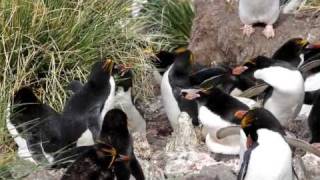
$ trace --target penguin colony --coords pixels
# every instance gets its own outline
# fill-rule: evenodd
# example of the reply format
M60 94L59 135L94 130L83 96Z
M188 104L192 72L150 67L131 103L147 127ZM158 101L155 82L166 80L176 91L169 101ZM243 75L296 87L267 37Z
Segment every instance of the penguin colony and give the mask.
M178 117L181 112L186 112L191 116L194 127L200 130L199 139L203 138L210 152L231 155L240 155L241 165L237 179L244 180L292 180L294 176L292 164L292 147L298 147L320 156L320 90L306 91L305 82L310 78L317 75L317 69L320 65L320 43L311 43L301 38L293 38L284 43L271 57L259 56L246 61L234 67L230 67L222 64L211 67L203 67L197 64L191 51L184 48L179 48L172 52L160 51L152 61L157 69L154 73L156 79L160 86L163 105L171 125L174 131L178 123ZM37 164L47 161L54 168L67 168L62 180L81 179L85 180L94 179L115 179L128 180L132 176L138 180L145 179L141 166L134 153L133 142L130 133L139 132L146 135L146 123L132 101L132 84L133 72L123 64L116 64L111 60L94 62L87 81L83 84L79 81L73 80L68 87L72 94L65 104L62 112L58 112L39 100L31 87L23 87L15 92L11 106L11 116L7 120L7 128L18 146L18 156ZM239 0L239 16L244 25L243 33L248 36L254 33L253 24L262 23L266 24L263 34L268 38L275 37L273 25L279 17L280 0ZM287 128L289 123L296 118L301 109L303 104L313 105L308 120L311 138L309 143L288 136Z

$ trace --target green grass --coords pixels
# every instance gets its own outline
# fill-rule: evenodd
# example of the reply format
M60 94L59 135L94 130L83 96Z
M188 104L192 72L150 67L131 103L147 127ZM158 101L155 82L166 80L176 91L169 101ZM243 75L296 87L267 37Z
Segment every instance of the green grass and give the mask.
M193 19L195 15L193 5L191 0L149 0L150 3L145 6L145 13L148 17L147 22L149 32L156 34L160 36L155 37L155 41L162 42L162 48L164 49L171 50L180 47L186 47L189 42L191 32Z

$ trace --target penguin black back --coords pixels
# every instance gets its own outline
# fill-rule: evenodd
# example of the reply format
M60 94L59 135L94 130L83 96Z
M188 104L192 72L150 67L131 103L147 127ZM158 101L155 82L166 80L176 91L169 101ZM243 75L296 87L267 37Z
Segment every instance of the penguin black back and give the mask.
M191 83L189 77L191 73L192 69L192 66L194 62L193 55L191 51L183 48L176 50L176 53L173 65L172 66L169 73L169 81L173 91L174 96L178 103L178 105L181 111L185 111L186 112L191 116L193 125L197 126L199 125L197 109L197 105L195 101L191 100L187 100L181 97L181 89L191 87Z
M84 138L88 144L92 144L94 140L96 140L99 135L101 124L101 113L107 99L112 96L111 92L112 88L111 81L111 73L113 66L112 61L109 60L105 61L98 61L93 65L87 82L83 86L83 87L75 92L66 103L61 115L52 116L46 119L46 123L43 124L42 136L44 141L43 144L43 148L45 152L54 152L62 149L66 150L78 146L78 142L82 137L82 136L88 129L92 136L87 136Z
M27 147L19 147L23 145L18 143L19 148L25 149L29 149L30 152L32 152L32 156L38 161L42 161L44 158L40 145L41 139L41 133L42 127L44 123L48 117L57 115L58 113L49 106L41 102L36 96L31 88L27 87L23 87L16 92L12 102L13 109L12 113L10 117L10 122L16 129L20 136L26 139ZM9 130L10 134L12 132Z
M127 117L123 111L116 109L112 109L105 116L100 136L100 139L97 144L77 159L68 169L62 178L64 180L82 179L83 180L98 179L102 179L115 180L113 179L129 180L131 174L138 180L144 180L144 176L141 167L134 154L133 149L133 143L130 135L127 128Z
M240 122L236 119L234 117L234 113L239 110L249 110L249 107L235 98L224 92L221 89L217 88L213 88L205 92L200 91L199 93L200 97L196 99L198 101L200 105L202 105L206 106L209 110L218 115L223 119L230 122L235 124L239 124Z

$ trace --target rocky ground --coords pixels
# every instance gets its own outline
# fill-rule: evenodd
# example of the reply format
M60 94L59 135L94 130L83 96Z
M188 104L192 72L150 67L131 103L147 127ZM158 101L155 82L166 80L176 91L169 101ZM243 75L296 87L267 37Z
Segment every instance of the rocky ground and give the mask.
M183 179L187 180L196 179L212 179L231 180L236 179L236 176L239 166L238 156L226 156L218 154L210 153L203 142L197 142L190 140L189 144L199 143L196 145L191 147L188 145L178 145L174 148L169 150L167 149L175 140L182 141L187 138L192 139L192 132L186 133L185 131L180 133L172 133L170 126L161 103L161 97L157 96L152 103L143 107L146 111L145 118L147 122L147 137L152 149L152 156L150 162L162 170L167 179ZM296 149L294 160L294 166L300 180L315 180L320 178L320 172L318 168L320 164L320 159L315 156ZM310 136L307 126L306 118L310 108L310 107L305 106L296 120L290 123L288 130L290 132L300 139L308 140ZM188 125L183 125L184 128L190 127L191 131L193 131L191 123ZM154 177L150 177L147 179L159 179Z
M165 114L161 101L161 96L158 95L148 103L139 103L138 108L142 111L147 123L147 140L151 147L145 146L146 141L134 135L135 144L135 148L138 152L136 154L139 158L147 179L152 180L174 179L181 180L235 180L239 167L239 160L238 156L226 156L209 152L206 146L203 142L199 142L188 115L184 113L180 116L179 121L180 128L174 133ZM320 179L320 159L313 155L300 151L296 151L294 159L294 167L300 180L313 180ZM309 134L305 120L309 110L305 106L303 111L296 120L291 123L288 130L301 139L308 140ZM61 178L63 170L57 171L39 170L30 175L25 179L42 179L52 180Z

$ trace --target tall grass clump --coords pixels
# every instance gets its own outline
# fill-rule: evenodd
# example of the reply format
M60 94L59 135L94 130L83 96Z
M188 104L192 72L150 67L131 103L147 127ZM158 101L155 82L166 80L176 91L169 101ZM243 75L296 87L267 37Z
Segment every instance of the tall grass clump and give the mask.
M191 33L192 24L195 14L192 2L192 0L149 0L144 9L144 13L147 14L148 20L147 18L148 31L154 34L159 34L155 38L157 42L161 43L163 49L171 50L178 47L182 47L188 45Z
M304 10L308 9L313 10L319 10L320 8L320 0L308 0L304 1L300 7L300 10Z
M146 95L149 88L148 81L147 56L145 50L150 44L140 33L144 25L131 18L131 1L107 0L38 0L1 0L0 5L0 88L0 166L16 157L12 155L14 146L5 129L5 120L8 115L7 108L15 91L24 86L32 86L39 97L58 111L62 109L67 97L65 87L71 80L76 79L84 80L93 61L109 58L117 62L121 62L133 67L136 75L136 92L141 95Z
M320 0L307 0L306 3L307 5L316 7L320 8Z

